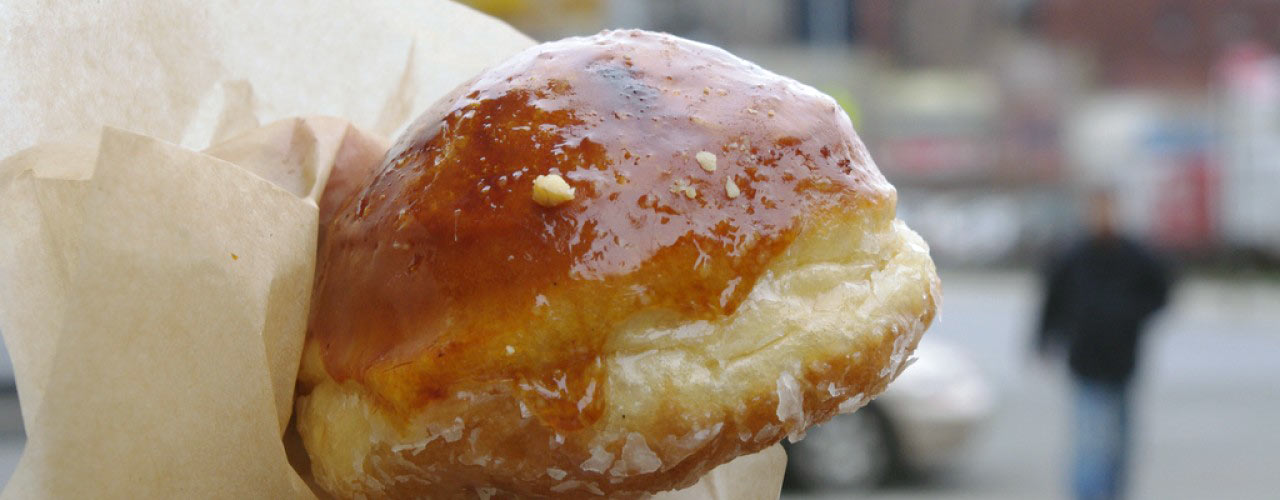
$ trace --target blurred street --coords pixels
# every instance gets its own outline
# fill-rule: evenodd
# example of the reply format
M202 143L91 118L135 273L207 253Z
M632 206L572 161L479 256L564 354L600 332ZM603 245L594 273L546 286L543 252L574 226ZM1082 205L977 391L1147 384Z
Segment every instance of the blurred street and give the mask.
M1274 427L1280 420L1280 365L1274 358L1280 351L1280 308L1280 285L1253 285L1191 278L1182 282L1171 308L1153 326L1138 388L1134 499L1271 498L1280 490L1280 478L1273 473L1280 461L1280 434ZM866 495L789 493L783 498L986 499L1066 498L1069 403L1065 370L1040 365L1030 353L1029 330L1038 306L1038 278L1026 273L943 273L944 298L941 318L928 333L966 347L980 361L1000 392L1001 403L993 419L953 470Z
M1280 462L1280 433L1275 430L1280 414L1280 365L1274 358L1280 351L1280 285L1187 278L1181 283L1171 308L1154 325L1139 387L1135 499L1272 498L1280 488L1280 477L1274 473ZM1000 403L995 415L954 469L856 498L913 499L1064 498L1068 400L1063 370L1042 366L1029 354L1028 331L1037 307L1038 279L1027 272L943 272L944 298L941 318L928 333L966 348L979 361L999 391ZM7 480L17 462L22 441L20 415L13 395L0 396L0 476ZM850 494L787 494L783 498L849 498Z

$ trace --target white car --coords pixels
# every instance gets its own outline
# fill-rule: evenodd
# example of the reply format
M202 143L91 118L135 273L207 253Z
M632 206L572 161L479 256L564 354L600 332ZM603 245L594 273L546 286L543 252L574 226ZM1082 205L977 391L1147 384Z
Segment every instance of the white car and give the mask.
M994 402L992 389L972 359L956 347L926 335L916 350L916 362L910 366L878 397L865 407L851 414L841 415L818 427L810 429L803 440L787 445L789 457L786 480L789 487L805 489L870 489L880 485L892 474L901 470L928 471L943 467L951 461L992 413Z

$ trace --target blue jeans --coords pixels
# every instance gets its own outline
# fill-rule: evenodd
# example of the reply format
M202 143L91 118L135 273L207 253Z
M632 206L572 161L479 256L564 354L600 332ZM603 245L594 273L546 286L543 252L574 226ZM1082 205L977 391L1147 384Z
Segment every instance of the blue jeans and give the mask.
M1075 399L1075 454L1072 484L1076 498L1083 500L1106 500L1122 498L1124 491L1130 438L1129 431L1128 384L1101 382L1078 377L1074 379Z

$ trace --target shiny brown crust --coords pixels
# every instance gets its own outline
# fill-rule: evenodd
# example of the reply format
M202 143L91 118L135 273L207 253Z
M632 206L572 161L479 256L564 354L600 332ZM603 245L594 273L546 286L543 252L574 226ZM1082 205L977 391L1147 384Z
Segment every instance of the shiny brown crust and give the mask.
M894 192L879 174L845 116L831 98L709 46L643 31L616 31L535 46L460 88L411 126L368 184L344 202L321 242L299 404L299 426L322 484L339 496L609 495L630 496L688 485L714 466L764 447L876 395L897 372L933 314L937 282L921 242L893 220ZM647 392L671 391L670 401L627 415L628 404L646 398L625 382L628 359L653 350L619 333L714 325L718 336L733 336L743 303L806 262L800 249L844 240L906 256L864 255L901 278L912 299L838 350L796 348L795 370L765 359L743 369L766 383L708 395L705 409L678 388L683 379L644 383ZM531 195L534 177L555 174L568 180L575 198L553 208L535 204ZM722 368L732 362L708 347L698 356ZM343 472L353 458L359 478Z

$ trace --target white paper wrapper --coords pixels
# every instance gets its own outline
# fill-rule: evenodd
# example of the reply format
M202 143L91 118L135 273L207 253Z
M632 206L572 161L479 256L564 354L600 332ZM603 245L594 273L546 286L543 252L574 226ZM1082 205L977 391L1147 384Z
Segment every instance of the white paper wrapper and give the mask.
M289 464L281 437L288 425L313 273L319 197L335 164L377 162L390 137L436 99L478 72L534 42L497 21L445 1L226 3L111 1L82 6L19 2L0 7L0 103L0 216L0 327L14 362L28 443L5 498L310 498L313 493ZM778 448L724 465L692 488L660 498L777 498L785 457ZM342 118L289 118L321 114Z

